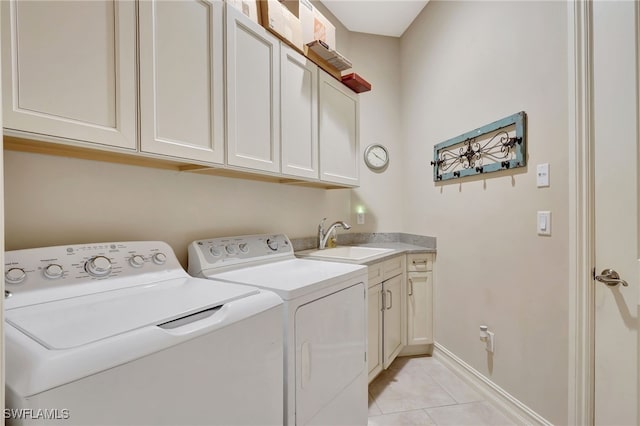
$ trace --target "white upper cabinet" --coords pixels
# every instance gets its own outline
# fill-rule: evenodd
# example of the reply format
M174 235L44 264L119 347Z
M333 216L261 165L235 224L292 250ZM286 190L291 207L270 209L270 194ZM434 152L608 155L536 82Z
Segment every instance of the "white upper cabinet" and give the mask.
M282 173L286 175L317 179L319 175L318 168L318 125L317 106L318 68L315 64L293 49L283 44L281 48L281 131Z
M227 121L227 164L240 167L276 173L280 173L280 46L280 42L261 27L233 7L226 7L227 36L226 41Z
M173 1L157 0L139 2L140 62L141 151L210 163L224 163L223 22L223 5L222 1L194 0Z
M2 1L2 62L4 128L121 148L136 149L136 4L131 1L12 1Z
M357 94L320 69L319 74L319 134L320 156L320 178L324 181L354 186L359 185L359 104Z

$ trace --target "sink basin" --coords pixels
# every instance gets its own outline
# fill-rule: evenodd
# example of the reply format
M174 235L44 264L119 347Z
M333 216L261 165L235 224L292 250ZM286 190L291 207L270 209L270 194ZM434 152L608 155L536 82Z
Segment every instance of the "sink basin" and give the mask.
M307 253L306 256L319 258L336 259L348 261L362 261L375 256L394 251L393 249L362 247L343 246L341 247L329 248L322 250L317 250Z

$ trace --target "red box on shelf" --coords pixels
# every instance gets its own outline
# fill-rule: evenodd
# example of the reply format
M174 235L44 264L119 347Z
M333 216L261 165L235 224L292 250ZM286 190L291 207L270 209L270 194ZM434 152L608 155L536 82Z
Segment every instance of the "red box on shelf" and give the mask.
M352 90L357 93L367 92L371 90L371 84L369 83L356 73L351 73L341 77L341 81Z

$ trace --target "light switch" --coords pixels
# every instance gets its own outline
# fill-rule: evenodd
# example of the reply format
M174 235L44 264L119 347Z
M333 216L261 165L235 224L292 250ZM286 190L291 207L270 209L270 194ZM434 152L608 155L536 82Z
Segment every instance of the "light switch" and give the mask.
M537 231L538 235L551 235L551 211L537 211Z
M549 164L547 163L537 165L536 177L537 181L537 187L550 187L549 172Z

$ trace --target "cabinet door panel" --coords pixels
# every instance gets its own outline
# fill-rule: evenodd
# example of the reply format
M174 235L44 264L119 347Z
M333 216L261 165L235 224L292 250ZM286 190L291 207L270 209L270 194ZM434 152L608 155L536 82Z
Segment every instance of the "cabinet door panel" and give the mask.
M382 370L382 298L382 284L378 284L368 289L368 349L367 353L369 382L373 380L378 373Z
M357 186L359 181L359 104L357 95L345 86L323 71L319 71L319 135L321 180L338 183Z
M227 7L227 48L226 52L227 80L227 162L231 165L273 172L280 172L280 133L279 129L280 93L279 85L280 77L279 41L265 30L233 7Z
M281 138L282 160L282 174L311 178L319 178L318 168L317 89L317 66L303 56L287 46L281 44Z
M403 274L382 282L383 287L385 306L383 318L383 322L384 350L383 349L384 362L383 367L386 369L391 364L402 348L402 337L403 333L402 324L402 316L403 312L402 307L402 293Z
M208 162L220 163L224 162L223 81L223 4L219 1L190 0L186 1L161 1L142 1L139 6L140 22L141 147L143 151Z
M408 304L407 311L407 325L408 345L416 345L433 343L433 295L432 272L426 273L409 273L407 279L407 300Z
M136 66L135 3L114 1L54 1L3 1L2 6L2 38L4 107L4 126L7 128L57 137L132 149L136 147Z

